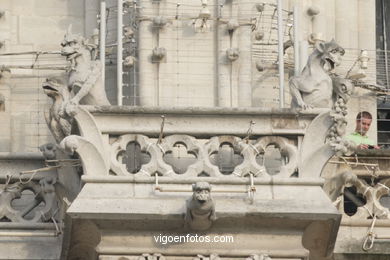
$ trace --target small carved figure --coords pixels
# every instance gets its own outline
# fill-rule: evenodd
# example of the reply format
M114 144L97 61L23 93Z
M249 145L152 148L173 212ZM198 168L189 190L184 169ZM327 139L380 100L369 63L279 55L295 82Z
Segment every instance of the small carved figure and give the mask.
M245 259L247 260L272 260L272 258L265 254L251 254L250 256Z
M151 254L145 253L141 255L138 259L139 260L165 260L165 258L162 254L158 253L154 253L153 255Z
M333 93L332 80L328 73L340 64L341 56L345 53L344 49L337 44L333 39L332 41L324 43L320 42L316 43L314 52L310 56L307 63L300 76L293 77L289 82L290 90L292 97L292 107L298 107L304 109L315 107L324 108L332 108L332 97Z
M46 143L48 144L41 145L39 148L39 149L42 153L46 161L47 160L52 160L56 159L56 145L52 143Z
M353 92L354 88L354 86L350 80L348 79L337 76L336 77L332 77L333 86L334 96L334 101L335 101L339 100L337 99L341 97L346 104L349 100Z
M195 260L220 260L220 258L218 254L211 254L209 257L198 254L197 256L192 259Z
M104 84L102 81L101 72L101 65L100 61L97 61L93 54L96 50L96 45L87 43L89 42L79 35L72 34L71 29L70 25L61 45L62 47L61 54L67 58L71 65L69 73L69 80L68 85L74 96L66 104L65 109L69 110L66 106L75 106L79 104L94 105L110 105L105 93Z
M64 106L70 99L70 92L65 81L63 77L53 77L48 79L43 83L42 87L46 95L50 97L53 101L49 111L45 111L45 119L51 132L57 143L60 143L62 139L71 134L71 126L73 119L68 113L64 113Z
M211 197L211 185L207 182L198 182L192 185L193 195L187 202L187 211L185 217L186 224L193 230L206 230L210 228L212 224L212 222L216 220L215 208L215 204Z

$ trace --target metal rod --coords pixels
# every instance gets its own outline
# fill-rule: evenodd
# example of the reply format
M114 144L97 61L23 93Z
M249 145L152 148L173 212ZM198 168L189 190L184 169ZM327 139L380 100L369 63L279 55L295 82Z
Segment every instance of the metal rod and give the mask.
M37 55L35 54L44 55L50 55L54 54L61 55L61 51L29 51L27 52L18 52L8 53L4 53L0 54L0 56L4 56L19 55L33 55L31 54Z
M100 59L102 68L101 72L103 85L105 85L105 52L106 44L105 40L106 36L106 2L103 0L100 4L100 47Z
M37 70L66 70L70 67L69 66L51 65L34 66L28 65L6 65L7 68L12 69L20 69Z
M278 54L279 60L278 58L279 64L279 90L280 108L284 108L284 67L283 46L283 22L282 17L283 19L282 8L282 0L278 0L277 2L277 6L278 26Z
M59 235L57 232L21 232L17 231L15 232L9 231L11 232L6 232L0 231L0 237L55 237Z
M158 184L177 184L181 185L186 184L192 184L199 181L206 181L212 184L216 184L221 185L225 184L238 185L248 185L248 181L247 178L239 178L235 177L231 178L227 177L219 178L221 177L188 177L182 178L158 176ZM267 178L254 178L254 185L286 185L309 186L321 186L324 184L324 180L319 178L292 178L272 177ZM156 184L156 178L151 176L152 177L138 176L90 176L84 175L80 178L86 183L141 183Z
M358 166L357 165L365 166L378 167L378 164L362 163L356 162L352 162L351 160L351 162L335 161L329 161L329 163L336 164L341 164L354 165Z
M117 0L117 8L118 12L117 19L117 45L118 43L117 50L117 102L118 106L122 106L123 90L123 69L122 65L123 61L123 37L122 33L123 27L123 0Z
M300 64L299 55L300 57L299 50L299 42L300 38L299 33L299 10L297 5L295 5L293 9L293 18L294 24L293 22L294 36L294 74L295 76L299 76L300 72Z
M175 188L177 189L171 188L164 188L160 186L155 187L155 189L161 192L193 192L191 188L186 189L182 188L183 189ZM223 190L214 190L213 188L212 192L215 193L246 193L249 191L247 190L231 190L227 189Z
M389 80L388 63L387 46L387 39L386 20L385 18L386 16L384 0L382 0L382 10L383 32L384 47L385 61L386 79L386 88L389 88Z

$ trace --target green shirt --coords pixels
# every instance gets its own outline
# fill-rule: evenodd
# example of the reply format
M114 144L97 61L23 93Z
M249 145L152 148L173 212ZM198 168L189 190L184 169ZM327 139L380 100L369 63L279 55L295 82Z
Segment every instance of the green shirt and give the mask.
M371 139L367 137L369 136L363 136L359 133L355 132L346 136L347 139L352 141L358 145L362 144L371 145L375 145L375 142Z

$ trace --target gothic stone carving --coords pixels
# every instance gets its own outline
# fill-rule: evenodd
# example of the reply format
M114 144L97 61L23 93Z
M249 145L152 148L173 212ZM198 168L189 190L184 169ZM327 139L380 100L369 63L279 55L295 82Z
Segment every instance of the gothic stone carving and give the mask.
M10 185L6 184L0 195L0 219L5 217L13 222L42 222L50 220L55 214L57 208L56 201L55 188L54 186L58 178L51 176L42 178L39 182L34 181L24 182L20 181ZM14 209L11 205L12 201L22 197L22 192L25 190L31 190L34 194L34 199L31 204L19 210ZM39 206L43 201L44 206L35 211L32 217L28 219L24 217Z
M329 131L327 138L337 155L342 156L340 155L352 153L356 148L353 142L349 142L349 141L343 138L346 132L347 121L346 117L347 113L347 103L352 93L354 87L352 83L348 80L340 77L334 77L333 80L333 84L335 100L333 108L330 114L333 124Z
M70 135L73 118L64 112L64 106L70 99L70 92L65 81L64 77L53 77L48 79L43 83L42 87L46 95L50 97L53 102L49 110L50 111L45 111L45 119L50 130L57 143L67 136Z
M390 189L388 187L390 183L390 179L386 179L382 180L375 184L370 185L364 180L359 178L354 174L350 171L346 171L335 176L328 180L327 181L324 187L325 190L338 209L342 212L344 212L343 199L342 194L346 186L355 186L357 190L357 193L362 195L366 200L364 207L358 207L356 214L351 218L364 219L375 216L380 219L390 219L390 213L389 209L381 205L380 200L381 197L390 193Z
M300 76L294 77L290 80L289 84L292 97L292 107L297 107L305 109L314 107L327 108L332 108L332 92L333 94L332 80L328 73L336 67L340 63L341 57L345 53L344 49L337 44L333 39L332 41L324 43L320 42L316 44L314 52L310 55L307 63Z
M192 136L184 135L173 135L163 138L160 143L143 135L137 134L128 134L119 136L117 140L111 144L110 155L111 164L110 169L116 175L126 175L130 174L120 159L122 155L126 153L126 148L129 143L135 143L139 144L142 153L147 153L150 157L150 161L142 165L139 171L132 174L151 176L157 173L162 176L174 176L178 178L196 177L201 176L219 177L246 178L251 174L255 177L260 178L271 178L264 165L259 165L257 158L260 153L264 153L268 145L273 144L280 149L280 153L288 159L288 163L281 166L278 177L282 177L287 178L296 172L298 161L298 152L296 146L290 144L287 138L276 136L264 136L255 141L247 141L235 136L219 136L211 137L205 144ZM220 148L224 144L230 144L235 154L241 154L243 158L243 162L236 166L230 175L223 175L219 170L218 166L211 162L211 156L219 152ZM164 161L164 155L172 151L176 143L183 144L186 148L188 153L192 154L196 157L196 161L191 164L183 174L176 174L171 166ZM76 116L80 116L80 111Z
M145 253L141 255L138 259L139 260L165 260L165 258L162 254L158 253L151 254Z
M251 255L245 259L248 260L272 260L272 258L265 254L259 254L261 255L255 254L253 254Z
M209 257L198 254L197 256L192 259L195 260L220 260L220 259L219 255L215 254L211 254Z
M212 222L216 220L215 208L215 204L211 196L211 187L209 183L205 182L198 182L193 185L193 195L187 202L187 211L185 217L185 222L191 229L196 230L206 230L210 228L212 224Z
M74 106L79 104L94 105L110 105L105 93L104 84L102 81L101 72L101 66L100 61L95 60L95 58L91 54L96 51L96 46L88 43L88 41L79 35L72 34L70 25L61 45L62 47L61 54L67 58L71 65L69 73L69 80L68 85L74 95L65 107L67 113L70 113L74 111Z
M41 145L39 148L39 149L42 153L46 161L47 160L52 160L56 159L56 149L57 149L56 145L51 143L46 143L48 144Z

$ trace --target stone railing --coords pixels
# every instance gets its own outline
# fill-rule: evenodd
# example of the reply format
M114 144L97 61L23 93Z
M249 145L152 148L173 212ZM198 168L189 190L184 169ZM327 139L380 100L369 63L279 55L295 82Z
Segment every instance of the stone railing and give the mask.
M86 177L97 176L152 176L157 173L161 176L180 178L196 177L200 176L228 178L245 177L252 175L259 178L268 178L272 176L277 178L300 177L298 172L299 164L299 151L306 128L318 113L304 113L299 116L295 113L287 110L213 109L171 109L96 107L81 107L75 117L78 124L80 136L70 135L61 142L63 148L79 154L85 166L92 162L91 167L84 168ZM184 152L191 155L192 159L184 171L175 172L175 165L166 161L166 156L175 150L178 144L184 146ZM222 172L213 156L218 156L223 145L229 146L232 154L242 157L234 162L234 168L228 173ZM283 161L277 174L268 172L264 164L264 155L271 144L279 153L279 159ZM134 156L136 152L125 154L131 143L139 147L138 156L141 157L138 169L129 170L123 161L123 157ZM319 173L313 173L313 177L319 177ZM150 158L142 161L142 157Z
M284 109L178 108L114 107L107 106L77 106L72 133L60 142L62 149L78 156L83 164L82 180L85 184L67 212L73 218L82 223L86 221L98 224L100 242L85 240L89 248L97 248L90 254L97 254L103 259L110 259L111 255L121 255L130 259L134 256L158 252L164 256L177 255L191 259L199 255L218 254L223 259L232 255L250 259L251 254L259 255L268 254L271 258L284 259L305 259L310 254L315 259L321 259L332 252L340 220L340 215L322 190L323 181L320 176L323 166L334 153L331 146L325 144L327 133L333 122L328 112L318 117L322 110L313 110L300 112ZM216 235L223 230L229 230L241 244L213 244L213 251L206 244L194 249L189 242L161 249L153 239L152 233L182 232L186 230L203 231L210 235ZM274 227L271 232L275 243L268 244L269 234L265 231L270 225ZM280 244L285 242L285 235L289 236L286 249L280 249ZM207 199L199 211L198 197ZM277 157L277 163L273 165L271 159ZM84 238L73 238L79 242ZM105 235L111 232L116 235Z
M326 180L324 188L335 205L342 215L342 219L339 234L344 239L339 239L336 245L336 252L350 253L353 254L366 252L370 253L387 254L390 252L388 249L390 241L390 201L389 197L390 193L390 177L389 164L390 150L359 150L355 155L339 159L333 158L325 169L323 175ZM354 236L350 236L353 232Z

